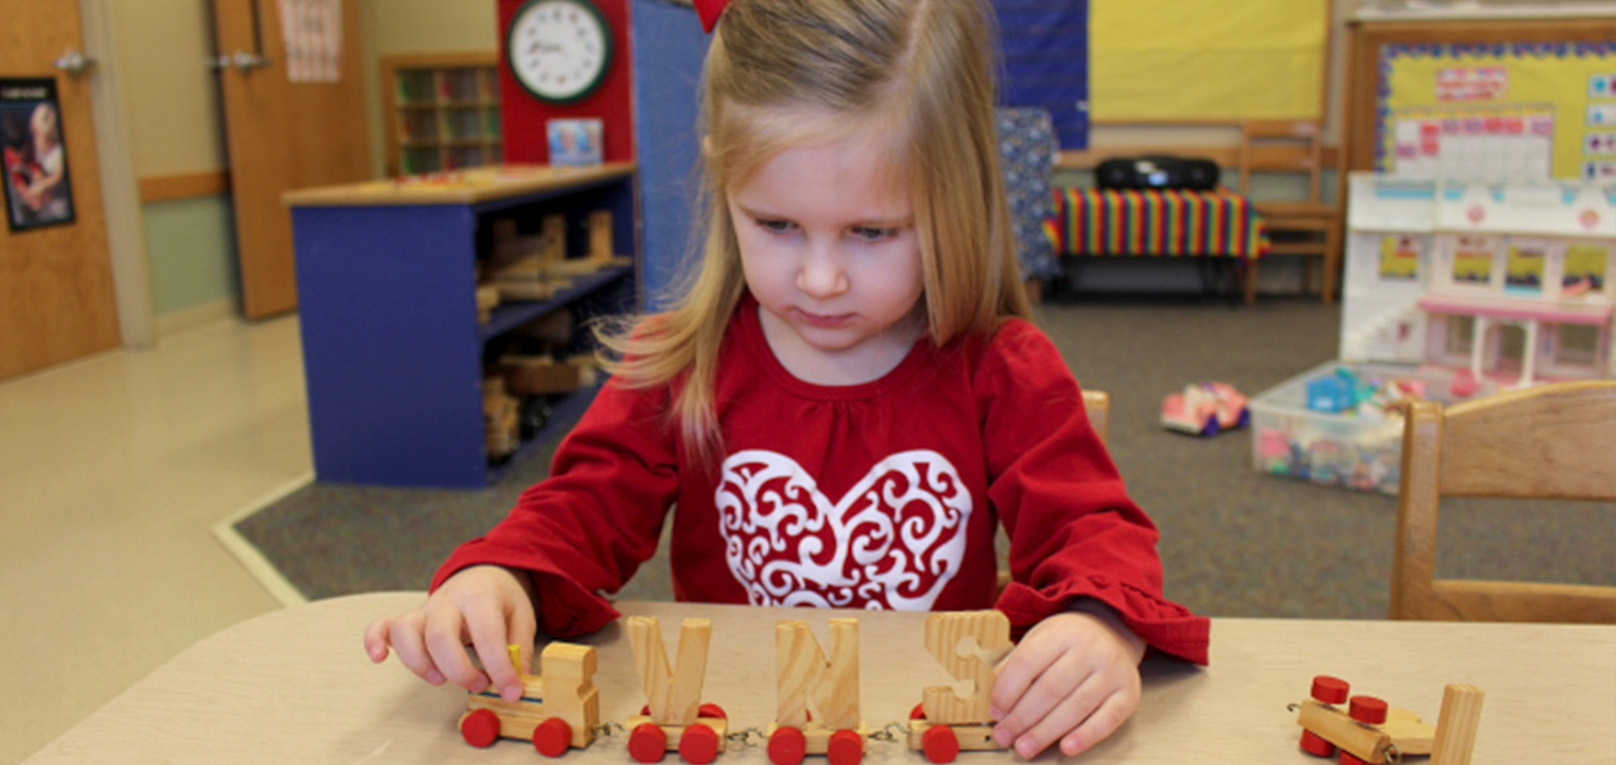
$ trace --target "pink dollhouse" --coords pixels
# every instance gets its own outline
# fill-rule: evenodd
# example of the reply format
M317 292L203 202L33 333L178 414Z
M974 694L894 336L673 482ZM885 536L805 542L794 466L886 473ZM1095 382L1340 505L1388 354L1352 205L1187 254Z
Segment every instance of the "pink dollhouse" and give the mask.
M1365 173L1351 176L1340 354L1343 360L1410 363L1454 369L1458 386L1486 378L1510 387L1550 380L1616 377L1612 324L1616 293L1610 280L1616 270L1616 185L1578 182L1540 181L1522 184L1394 179Z

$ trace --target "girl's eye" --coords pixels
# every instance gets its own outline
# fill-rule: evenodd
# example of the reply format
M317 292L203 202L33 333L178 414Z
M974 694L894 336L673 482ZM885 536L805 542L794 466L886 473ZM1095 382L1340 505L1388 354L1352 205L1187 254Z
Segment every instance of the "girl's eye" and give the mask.
M760 218L755 220L756 224L767 231L777 233L784 233L794 229L794 224L787 220L773 219L764 219Z
M853 235L858 238L870 242L879 242L896 237L900 229L894 228L868 227L863 226L855 227L852 231Z

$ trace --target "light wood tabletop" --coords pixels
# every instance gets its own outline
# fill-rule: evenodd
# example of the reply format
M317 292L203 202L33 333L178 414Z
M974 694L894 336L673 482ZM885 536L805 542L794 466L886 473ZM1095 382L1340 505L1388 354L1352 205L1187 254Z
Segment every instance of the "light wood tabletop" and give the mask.
M1199 668L1159 658L1146 659L1143 704L1119 733L1076 761L1088 763L1322 763L1298 749L1297 713L1288 707L1307 697L1313 675L1330 673L1352 683L1352 693L1374 695L1436 723L1446 683L1472 684L1486 693L1472 763L1612 763L1616 752L1616 627L1366 621L1214 619L1210 667ZM418 606L423 593L377 593L309 603L252 619L200 641L32 756L27 763L92 762L505 763L543 761L530 744L507 740L481 751L464 743L456 727L467 697L460 689L425 685L394 660L374 666L361 649L361 634L369 620ZM905 719L925 686L952 682L923 646L924 613L823 611L665 603L621 603L624 613L659 616L670 657L677 648L682 617L710 617L713 632L703 699L726 708L732 729L763 728L774 718L774 624L781 619L806 619L821 644L829 645L827 619L833 615L859 618L862 670L861 711L871 730ZM582 641L598 647L601 721L622 721L644 705L631 649L620 622ZM632 764L621 733L563 755L570 762ZM869 741L865 763L924 765L925 759L900 743ZM766 749L730 745L716 763L768 764ZM1009 753L965 753L960 762L1013 761Z

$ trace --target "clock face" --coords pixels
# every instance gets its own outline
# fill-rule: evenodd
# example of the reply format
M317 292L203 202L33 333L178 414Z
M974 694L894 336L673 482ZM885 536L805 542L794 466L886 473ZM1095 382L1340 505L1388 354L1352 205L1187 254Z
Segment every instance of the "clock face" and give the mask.
M587 97L599 86L609 69L612 55L611 31L604 17L590 0L529 0L517 12L508 30L507 43L507 60L517 81L537 98L554 103L572 103Z

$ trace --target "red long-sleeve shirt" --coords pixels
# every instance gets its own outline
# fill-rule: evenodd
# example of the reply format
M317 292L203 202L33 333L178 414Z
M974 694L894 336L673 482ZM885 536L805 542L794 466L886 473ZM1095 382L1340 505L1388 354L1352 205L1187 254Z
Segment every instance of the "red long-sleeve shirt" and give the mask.
M1019 631L1087 596L1105 603L1156 650L1205 664L1210 621L1163 597L1156 527L1132 499L1086 416L1079 387L1048 337L1027 321L1008 319L992 337L965 337L939 348L923 338L897 367L876 381L852 386L824 387L796 379L774 358L763 335L755 302L748 297L733 318L721 357L715 399L723 453L718 466L705 469L688 454L668 419L669 388L634 390L609 382L556 454L551 478L527 490L509 516L485 536L461 546L439 571L432 587L467 565L496 564L533 572L543 630L559 636L594 631L619 615L599 592L616 592L653 553L672 506L671 558L674 592L680 601L941 610L999 608ZM1008 532L1013 582L995 602L996 566L993 536L1000 522Z

